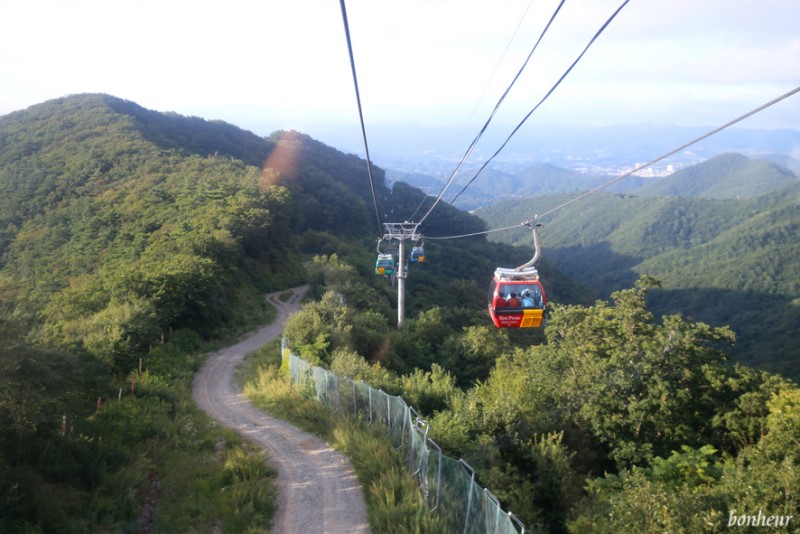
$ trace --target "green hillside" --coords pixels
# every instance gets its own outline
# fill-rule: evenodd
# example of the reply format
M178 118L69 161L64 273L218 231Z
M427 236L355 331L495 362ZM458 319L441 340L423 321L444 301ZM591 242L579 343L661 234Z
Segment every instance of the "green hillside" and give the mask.
M219 490L240 475L223 474L228 456L250 455L236 439L225 437L196 414L188 394L192 376L207 342L239 333L271 318L263 294L305 282L303 249L310 243L335 241L329 230L360 247L376 233L365 163L295 132L278 132L269 140L225 123L146 110L136 104L106 95L77 95L47 102L0 118L0 475L9 484L0 494L0 531L131 531L152 480L162 481L166 489L161 523L167 531L189 531L222 518L232 532L259 518L269 492L223 496ZM388 195L380 169L376 171L377 198L382 204ZM191 513L175 500L180 495L200 512ZM250 511L233 515L240 505ZM217 481L200 486L201 478Z
M669 196L715 198L743 198L754 197L780 189L798 181L797 175L787 168L763 159L753 159L734 153L730 153L717 156L699 164L678 171L667 177L653 180L648 184L629 191L631 194L647 196Z
M545 254L539 268L553 309L549 326L533 331L499 330L489 325L485 292L494 267L520 265L533 254L528 230L508 233L518 249L477 236L463 239L431 239L483 231L486 221L442 203L430 215L423 226L427 263L412 265L407 282L406 327L395 329L397 292L388 279L375 276L376 203L381 218L404 221L432 202L416 188L397 182L389 191L378 168L370 185L364 160L342 153L297 132L277 132L265 140L226 123L153 112L108 95L76 95L0 117L0 437L0 476L9 483L0 494L0 530L12 532L136 532L143 503L157 501L156 529L167 532L262 529L274 504L274 478L258 453L198 415L189 396L194 371L219 338L232 336L271 317L262 294L307 281L313 299L285 325L288 342L305 357L408 398L430 425L431 435L450 456L467 459L482 483L532 528L554 532L620 531L620 521L640 532L653 520L637 504L670 495L658 531L696 531L700 525L719 524L730 508L792 513L797 504L774 486L780 471L782 488L796 488L797 388L777 376L724 362L729 331L678 317L655 318L646 307L647 294L662 308L694 309L737 324L741 360L751 344L754 363L791 373L797 321L795 258L797 186L749 201L603 195L559 213L542 232ZM366 489L386 518L415 518L389 481L399 477L381 459L360 457L355 463L383 477ZM493 206L496 221L514 224L567 198L563 195ZM611 287L629 288L613 294L613 303L591 301L586 285L601 295ZM660 275L666 288L648 291L649 279L634 280L648 271ZM740 264L767 274L743 277ZM769 343L779 357L770 362L762 355Z
M1 118L0 185L1 273L30 296L25 301L45 319L39 334L71 349L94 330L104 331L122 315L134 313L143 317L136 330L118 334L127 348L101 346L89 351L106 356L150 342L160 330L187 325L212 330L232 320L247 291L229 291L233 285L245 290L238 272L244 271L250 290L271 287L278 278L297 279L291 269L300 264L289 231L302 221L285 187L267 184L259 167L246 164L239 156L254 162L264 159L276 146L232 126L148 112L129 102L102 95L85 95L50 102ZM55 326L67 320L71 327Z
M222 493L226 457L242 453L235 439L221 436L194 412L188 394L192 373L216 340L237 334L270 318L263 294L307 281L306 265L317 255L339 254L353 263L354 280L339 290L346 302L370 307L372 315L360 328L368 347L394 324L397 294L388 280L374 276L375 240L379 233L374 208L387 220L409 217L425 199L419 190L398 183L389 191L382 170L374 167L371 186L364 160L340 152L297 132L277 132L265 139L226 123L147 110L136 104L107 95L87 93L50 101L0 118L0 391L0 476L12 484L0 496L0 531L42 531L131 530L154 475L171 488L162 521L168 531L187 531L222 517L233 532L240 520L258 522L264 494ZM431 263L417 267L409 281L407 305L409 320L436 304L453 307L447 328L486 323L485 292L494 266L520 263L531 254L530 245L520 252L476 237L464 243L427 243ZM426 220L426 234L471 233L485 229L482 220L443 204ZM411 350L393 364L400 370L432 365L428 355ZM582 289L564 280L553 297L579 301ZM173 499L185 494L188 504L204 512L191 514ZM543 269L549 280L563 280L556 271ZM195 461L198 469L181 468L184 461ZM217 482L200 484L194 478L213 478ZM221 455L214 442L225 442ZM250 512L235 515L239 505Z
M737 153L726 153L690 167L682 169L666 177L648 178L634 175L610 186L606 191L633 194L639 196L664 196L714 198L749 198L778 190L798 180L796 172L797 162L789 156L765 155L750 158ZM589 174L541 162L519 169L516 165L502 164L492 165L483 170L479 178L458 197L457 205L468 210L487 207L502 200L585 191L598 187L615 177L596 173ZM392 181L403 181L427 191L438 192L445 183L426 175L391 171ZM467 169L459 175L452 186L450 195L455 195L476 173L478 169Z
M337 151L298 132L277 132L265 139L226 123L147 110L136 104L106 95L77 95L47 102L0 118L0 279L14 327L27 341L98 357L114 369L126 368L140 350L171 329L190 328L208 339L240 327L243 319L260 309L259 294L302 280L304 255L348 249L363 275L372 282L375 238L384 232L376 223L375 205L383 220L404 220L424 204L421 192L400 182L388 190L382 169L373 168L374 191L363 159ZM416 282L422 290L409 292L408 304L411 310L423 309L435 289L461 279L470 281L466 300L475 304L476 314L484 314L485 288L496 265L522 263L531 253L530 242L519 252L478 239L428 243L430 254L441 261L423 267ZM485 229L482 220L442 203L426 220L423 232L428 235L473 233ZM574 302L582 300L581 290L565 281L552 295ZM392 307L392 289L380 286L382 307ZM559 273L544 267L544 276L560 279Z
M663 282L663 289L650 296L657 311L676 312L717 325L730 325L738 335L734 355L738 360L795 377L800 376L799 355L800 311L797 304L800 293L800 243L797 239L800 215L797 201L800 185L794 181L783 189L763 196L747 199L709 199L598 194L556 212L541 231L544 257L565 273L592 288L600 296L630 285L642 274L652 275ZM508 201L477 212L492 227L509 226L559 205L570 198L565 195ZM494 235L496 239L513 243L527 240L523 229Z
M597 187L609 180L609 176L589 174L540 162L518 169L515 165L499 164L486 167L480 174L478 179L463 189L466 184L475 177L478 169L467 169L458 174L445 197L450 200L458 194L456 205L465 210L484 208L489 205L506 199L581 191ZM392 170L388 173L393 182L401 181L435 195L444 187L447 176L438 178L423 174ZM644 179L637 177L630 177L625 183L611 187L611 191L626 191L637 187L644 183ZM509 171L503 168L510 167Z

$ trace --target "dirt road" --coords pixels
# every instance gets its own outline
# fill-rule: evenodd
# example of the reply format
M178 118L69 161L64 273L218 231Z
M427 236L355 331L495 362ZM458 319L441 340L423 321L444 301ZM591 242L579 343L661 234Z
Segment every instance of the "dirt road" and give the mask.
M268 300L278 309L278 315L273 323L250 334L241 342L210 355L196 376L193 385L193 396L197 404L216 421L239 432L267 449L278 472L279 500L272 533L328 533L333 534L368 533L369 529L363 495L348 459L319 439L257 409L243 395L241 385L234 380L235 369L245 355L279 336L287 316L299 308L299 302L308 287L295 289L291 298L284 302L278 299L279 292L267 296Z

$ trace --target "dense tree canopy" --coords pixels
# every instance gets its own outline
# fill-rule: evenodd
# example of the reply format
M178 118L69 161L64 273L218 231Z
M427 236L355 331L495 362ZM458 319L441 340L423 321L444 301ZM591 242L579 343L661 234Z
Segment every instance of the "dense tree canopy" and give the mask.
M796 514L798 504L793 496L798 485L796 419L797 387L779 376L728 363L726 354L734 338L729 328L716 328L675 315L656 318L647 306L647 294L659 285L651 278L642 278L635 287L613 293L611 302L597 301L593 306L555 305L542 339L533 340L487 326L458 320L458 308L432 307L407 322L403 329L391 332L383 325L374 332L385 339L380 351L360 353L373 362L359 364L350 351L345 364L340 350L352 351L352 318L371 311L348 302L347 312L338 307L332 292L305 310L315 318L292 317L286 331L290 344L309 359L367 381L373 379L384 391L397 392L412 403L430 425L430 435L450 456L468 459L484 484L529 525L541 525L551 532L625 531L632 524L637 531L719 529L734 510L770 510L770 514ZM753 493L741 489L750 483ZM320 305L329 310L320 316Z
M800 377L798 332L800 328L797 300L800 296L800 244L797 239L799 214L796 200L800 184L796 178L784 176L786 185L778 190L747 198L646 197L600 193L556 213L546 223L541 232L545 258L564 273L590 287L602 298L631 285L642 275L654 276L662 282L662 288L649 294L653 308L660 313L683 313L712 325L729 326L736 334L737 342L731 353L735 360L796 379ZM526 219L533 213L547 211L571 198L563 195L508 201L476 212L493 227L504 227ZM513 243L524 243L529 237L521 230L497 235L498 239ZM726 164L731 158L723 158L693 171L710 173L709 166ZM755 171L746 178L757 185L762 176ZM723 187L727 182L720 181L715 187Z

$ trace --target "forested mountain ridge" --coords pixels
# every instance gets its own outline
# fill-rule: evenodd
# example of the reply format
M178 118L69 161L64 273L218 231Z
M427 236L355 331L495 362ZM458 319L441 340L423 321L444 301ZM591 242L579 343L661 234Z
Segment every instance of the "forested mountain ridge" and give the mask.
M268 140L226 123L147 110L134 103L104 94L85 94L56 99L0 118L0 289L3 295L2 330L34 343L92 355L113 368L126 367L137 352L171 329L190 328L212 337L233 327L263 306L259 294L303 279L299 236L309 230L329 231L360 240L376 234L372 196L365 163L296 132L277 132ZM382 207L389 193L381 169L374 169L376 202Z
M0 255L4 251L11 234L29 217L51 210L68 195L79 197L98 193L145 167L148 159L163 158L166 153L173 159L192 156L240 161L247 166L266 169L260 180L265 184L277 183L281 173L317 196L325 193L362 196L368 185L366 169L357 157L344 154L295 132L276 132L270 141L226 123L147 110L134 103L106 95L77 95L41 104L0 118L0 193L0 231L4 231L0 246ZM386 196L381 169L376 169L375 178L379 201ZM353 206L340 214L350 216L360 206ZM319 210L313 206L304 211L318 215ZM302 168L292 168L296 162L302 162Z
M135 350L169 328L187 327L209 332L235 322L236 310L253 306L256 295L302 277L301 254L325 251L340 237L363 256L362 273L372 276L374 237L383 233L375 216L375 207L383 220L403 220L425 203L421 192L399 183L390 191L385 184L383 170L374 166L372 185L363 159L337 151L299 132L276 132L266 140L226 123L147 110L134 103L101 93L63 97L0 118L0 274L10 316L26 321L36 339L68 349L101 354L108 363L131 357ZM491 256L509 256L509 251L473 238L477 252L460 247L460 243L431 244L430 250L461 258L460 264L426 267L433 277L439 268L450 277L459 272L482 285L493 269ZM486 228L480 219L443 203L426 219L425 234L476 233ZM469 292L482 296L484 290L476 285ZM577 296L571 287L561 294ZM408 305L417 306L412 295Z
M483 208L505 199L580 191L595 188L612 178L602 174L591 174L556 166L548 163L533 163L513 172L490 165L481 172L477 179L464 189L465 185L476 176L478 169L468 169L458 174L446 198L450 200L458 193L457 206L462 209L472 209ZM418 173L409 173L392 170L387 170L388 177L394 182L403 181L435 196L444 186L447 181ZM633 177L623 184L612 187L612 191L625 191L641 185L645 182L640 177Z
M608 187L607 191L645 196L670 196L716 198L742 198L758 196L780 189L798 180L796 172L791 170L793 159L787 156L766 156L750 157L735 153L725 153L674 172L668 176L648 177L632 175ZM458 198L457 205L465 209L485 208L492 204L506 199L586 191L600 186L620 175L604 171L574 170L542 162L525 165L493 164L486 167L477 178ZM406 173L389 169L388 174L393 181L403 181L434 194L444 187L445 180L418 173ZM477 170L468 168L456 176L451 198L476 176Z
M117 161L134 154L136 150L177 149L183 154L208 155L222 155L260 166L271 149L271 145L253 134L224 123L150 111L128 101L102 94L86 94L57 99L0 117L0 164L3 170L3 194L0 198L0 220L17 223L27 214L51 207L68 191L79 194L79 188L92 178L103 174L106 181L117 178L116 174L110 172Z
M749 199L719 199L635 196L600 193L555 213L542 228L543 256L567 274L591 287L601 296L630 285L639 275L650 274L663 282L663 291L653 291L651 298L659 311L682 314L717 325L729 324L737 334L738 343L733 353L737 359L796 377L800 374L797 362L800 325L800 312L796 303L800 295L800 245L798 234L800 184L795 180L781 190ZM551 196L507 201L477 212L492 227L503 227L546 211L571 197ZM525 231L515 231L496 236L506 242L525 241Z
M355 281L340 290L347 302L368 305L373 313L359 329L368 344L390 329L396 298L390 281L374 276L376 224L374 205L384 218L406 217L424 202L422 193L401 183L388 191L380 168L374 168L371 185L365 160L342 153L297 132L277 132L266 140L226 123L151 111L113 96L90 94L60 98L0 118L0 391L0 478L10 483L0 495L0 531L43 531L130 530L149 487L164 478L164 531L186 531L224 516L232 531L243 530L241 521L259 522L261 507L273 506L269 491L220 493L241 475L221 475L228 454L241 454L229 436L221 438L194 414L185 394L206 342L235 334L271 318L263 294L307 281L305 265L314 255L346 255L354 261ZM429 254L451 260L419 268L410 283L409 318L430 308L430 295L458 309L446 317L458 326L485 321L485 286L498 256L524 262L517 252L479 238L470 244L429 244ZM473 232L485 229L482 220L443 204L427 219L426 232ZM429 352L420 346L408 351L406 365L431 365ZM183 498L204 511L187 518ZM230 518L243 496L247 513ZM577 291L564 282L562 297ZM183 513L182 528L169 523ZM215 475L206 473L212 463L220 464ZM210 506L199 498L228 502ZM200 477L214 482L193 485ZM223 440L224 453L215 450Z
M740 154L727 153L687 168L679 170L665 178L651 179L646 185L626 191L634 195L695 197L712 198L731 198L754 197L780 189L798 181L798 176L788 168L766 160L749 158Z
M237 474L223 482L221 462L230 455L246 456L230 437L220 438L193 411L185 396L203 341L228 336L270 319L264 293L304 282L301 234L318 227L360 240L376 230L364 197L369 184L364 163L295 132L278 132L271 141L222 122L151 111L110 95L84 94L49 101L0 118L0 391L0 477L9 484L0 495L0 531L69 532L135 530L137 508L155 481L164 480L162 523L166 532L193 530L196 521L217 522L232 498L199 492L192 478L209 477L218 495L222 484L236 484ZM269 493L264 491L238 520L226 518L226 529L242 530L249 520L257 524ZM179 496L195 506L207 498L217 503L170 526L184 508L169 501ZM204 446L208 439L224 441L222 456ZM387 193L377 169L376 186L381 202ZM176 475L187 456L193 467ZM314 245L332 240L331 234L321 234Z

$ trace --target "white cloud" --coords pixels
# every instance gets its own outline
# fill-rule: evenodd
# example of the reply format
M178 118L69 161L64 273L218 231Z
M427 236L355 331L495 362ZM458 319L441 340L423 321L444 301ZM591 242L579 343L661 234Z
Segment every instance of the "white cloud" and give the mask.
M152 108L235 122L357 120L354 92L339 5L329 0L258 1L116 0L7 0L0 4L0 114L71 93L105 91ZM798 85L800 74L800 40L796 29L800 6L795 0L679 0L668 2L630 2L535 117L617 122L636 112L645 120L670 115L706 123L740 105L742 112ZM474 122L482 122L520 65L557 3L525 0L406 0L400 3L376 0L349 0L347 7L365 118L374 122L389 119L464 122L475 108ZM567 4L504 105L508 122L516 122L550 87L622 0L576 0ZM787 122L797 117L800 97L782 105ZM503 57L503 53L519 23L519 31Z

